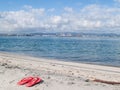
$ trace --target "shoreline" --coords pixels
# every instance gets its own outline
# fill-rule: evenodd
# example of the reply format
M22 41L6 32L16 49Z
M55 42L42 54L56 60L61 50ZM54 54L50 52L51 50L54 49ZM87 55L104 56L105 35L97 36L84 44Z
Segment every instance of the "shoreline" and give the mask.
M104 66L100 65L86 64L81 63L67 62L56 60L52 60L48 59L38 58L22 55L14 54L12 53L0 52L0 73L0 77L2 77L0 83L0 89L3 90L9 90L10 87L13 90L26 90L29 88L24 87L20 87L16 85L16 83L19 79L29 75L38 76L42 77L44 81L43 83L39 85L39 84L29 89L29 90L33 90L33 89L37 90L41 90L42 87L42 90L54 90L60 87L60 89L58 90L79 90L80 88L83 90L97 90L94 88L98 88L98 90L105 90L109 88L111 90L119 90L120 88L120 86L118 85L109 85L107 84L90 81L87 81L94 78L104 80L116 82L120 82L120 68L118 67ZM96 85L97 83L97 87ZM5 84L6 83L8 84ZM4 84L6 85L3 85ZM56 87L57 86L59 87ZM50 89L51 88L53 89Z
M45 58L37 56L39 57L35 56L33 56L25 54L18 53L8 52L0 51L0 54L6 54L13 55L22 56L30 58L39 59L41 60L42 59L49 61L55 61L62 62L66 62L70 63L68 62L73 63L84 64L93 65L104 66L111 67L115 67L120 68L120 66L116 65L115 66L108 64L109 65L103 64L99 63L101 64L91 62L87 62L75 61L70 61L62 59L58 59L48 58L47 57ZM37 61L39 61L38 59Z

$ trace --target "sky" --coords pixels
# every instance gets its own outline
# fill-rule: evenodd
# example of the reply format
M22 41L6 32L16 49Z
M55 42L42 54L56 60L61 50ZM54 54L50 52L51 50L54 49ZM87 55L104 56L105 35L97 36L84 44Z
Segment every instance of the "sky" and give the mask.
M73 32L82 32L101 33L120 33L120 0L1 0L0 3L0 33L8 33L27 32Z

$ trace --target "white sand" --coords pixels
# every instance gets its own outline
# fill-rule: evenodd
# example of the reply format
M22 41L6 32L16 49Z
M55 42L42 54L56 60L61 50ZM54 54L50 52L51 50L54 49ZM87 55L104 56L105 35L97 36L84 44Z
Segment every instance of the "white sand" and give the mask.
M3 53L4 52L0 53L0 90L120 90L120 84L116 85L112 85L101 83L90 81L86 80L89 79L95 78L100 79L110 81L120 82L120 68L118 67L103 66L97 65L84 64L78 63L66 62L54 60L50 60L39 58L34 58L34 57L15 55L17 54ZM45 81L32 87L18 86L17 83L19 80L27 76L39 76Z

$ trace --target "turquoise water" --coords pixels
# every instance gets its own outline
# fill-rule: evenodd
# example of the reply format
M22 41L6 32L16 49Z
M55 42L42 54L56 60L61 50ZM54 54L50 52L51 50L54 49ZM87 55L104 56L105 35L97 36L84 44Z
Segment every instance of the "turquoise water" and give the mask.
M63 37L14 37L10 36L12 37L0 37L0 51L11 52L22 54L24 54L32 56L45 58L56 59L60 60L78 62L89 63L105 65L120 66L120 39L95 39L81 38Z

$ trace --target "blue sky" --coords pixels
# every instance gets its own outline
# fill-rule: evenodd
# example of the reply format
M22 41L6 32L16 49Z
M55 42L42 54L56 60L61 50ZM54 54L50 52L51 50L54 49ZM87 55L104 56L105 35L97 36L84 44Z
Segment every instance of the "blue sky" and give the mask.
M24 31L33 32L44 32L49 31L49 32L53 31L58 32L67 32L65 31L74 32L107 32L120 33L120 0L48 0L50 1L46 0L1 0L0 3L0 33L7 32L26 32Z
M18 10L20 9L25 5L29 5L33 7L34 8L54 8L61 9L67 6L67 7L71 7L76 9L79 8L83 7L87 5L93 4L97 4L109 6L112 7L110 6L114 6L115 2L114 4L114 0L1 0L0 3L0 11L14 10Z

